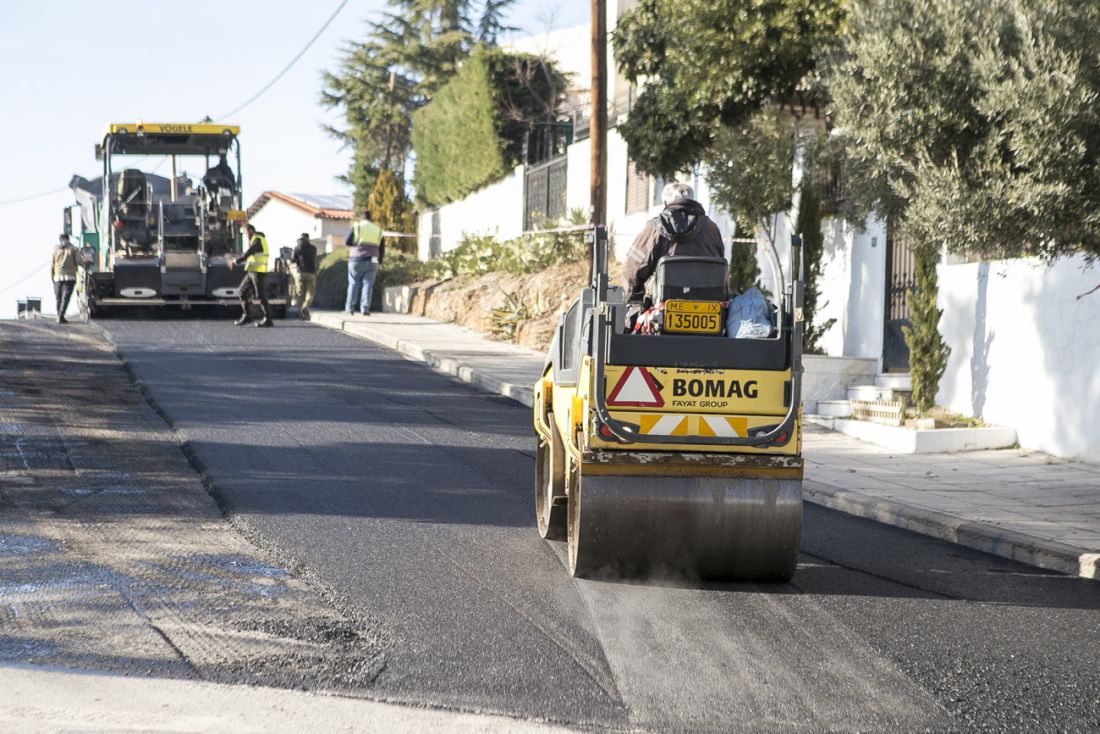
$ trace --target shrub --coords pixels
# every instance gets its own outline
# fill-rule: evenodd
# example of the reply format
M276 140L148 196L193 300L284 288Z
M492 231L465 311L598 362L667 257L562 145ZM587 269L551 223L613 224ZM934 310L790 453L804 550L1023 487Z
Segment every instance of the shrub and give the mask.
M319 258L317 268L317 280L315 298L316 307L324 308L343 309L346 297L348 249L343 246L333 252L324 254Z
M517 238L501 241L491 235L469 235L463 238L457 247L445 253L436 262L440 274L446 277L458 275L477 275L493 272L504 272L518 274L534 272L556 263L586 258L588 250L584 231L570 232L551 232L527 234Z

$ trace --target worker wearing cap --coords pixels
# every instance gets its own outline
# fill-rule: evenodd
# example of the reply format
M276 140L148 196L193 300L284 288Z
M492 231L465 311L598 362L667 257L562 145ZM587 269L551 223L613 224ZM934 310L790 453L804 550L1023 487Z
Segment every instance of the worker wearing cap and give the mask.
M266 277L269 255L268 245L264 234L257 231L253 225L247 224L245 228L248 247L233 263L244 266L245 275L239 288L239 293L243 314L235 323L239 326L253 322L250 310L251 302L258 301L263 318L255 325L259 327L270 327L274 325L270 317L270 309L266 296Z
M70 242L69 237L65 234L61 234L57 246L52 254L51 273L51 279L54 284L58 322L62 324L67 323L65 313L76 285L78 265L82 262L80 252Z
M310 320L309 306L313 303L316 286L316 247L312 244L308 233L302 233L299 238L291 256L290 260L294 267L294 278L297 302L300 314L299 318L303 320Z
M346 311L349 315L354 313L357 301L360 314L370 316L373 283L384 256L384 247L381 227L369 220L370 212L363 209L360 219L355 222L348 234L345 243L350 249L348 263L348 284L346 304Z

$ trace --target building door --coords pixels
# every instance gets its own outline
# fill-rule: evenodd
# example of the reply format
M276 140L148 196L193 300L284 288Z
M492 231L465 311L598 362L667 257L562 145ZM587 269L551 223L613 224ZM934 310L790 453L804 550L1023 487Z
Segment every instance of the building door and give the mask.
M888 222L886 237L886 283L883 353L883 372L909 372L909 352L901 327L910 325L907 293L915 288L915 265L912 251L905 243L895 236L894 227Z

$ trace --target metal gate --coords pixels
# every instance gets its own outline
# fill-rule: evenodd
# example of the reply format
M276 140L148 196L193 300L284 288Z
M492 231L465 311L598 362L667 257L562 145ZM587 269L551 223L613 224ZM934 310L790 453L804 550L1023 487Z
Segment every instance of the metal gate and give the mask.
M565 155L536 166L528 167L525 176L525 194L524 229L529 230L549 222L554 222L565 216L566 212L567 161Z
M883 353L883 372L909 372L909 351L901 327L910 325L907 293L916 289L914 256L910 248L895 236L893 227L888 222L886 237L886 284Z
M431 232L429 240L429 259L439 259L442 255L442 244L441 231L440 210L437 208L431 212Z

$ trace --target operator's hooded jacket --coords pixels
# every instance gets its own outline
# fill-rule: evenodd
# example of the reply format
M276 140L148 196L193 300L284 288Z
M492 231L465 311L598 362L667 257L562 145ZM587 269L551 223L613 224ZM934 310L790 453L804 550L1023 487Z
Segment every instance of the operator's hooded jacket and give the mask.
M653 274L660 258L666 256L699 256L724 257L724 248L720 231L715 223L707 217L702 206L694 200L682 199L667 206L658 217L648 221L629 251L623 269L623 281L628 300L637 301L644 297L646 283Z

